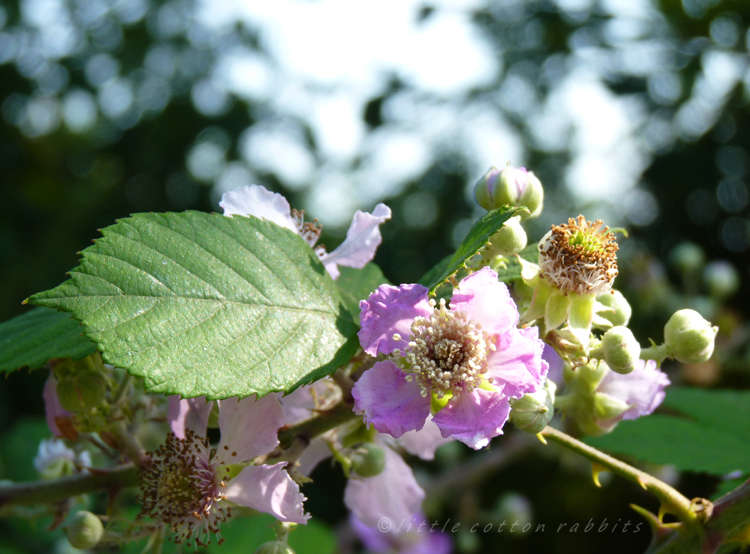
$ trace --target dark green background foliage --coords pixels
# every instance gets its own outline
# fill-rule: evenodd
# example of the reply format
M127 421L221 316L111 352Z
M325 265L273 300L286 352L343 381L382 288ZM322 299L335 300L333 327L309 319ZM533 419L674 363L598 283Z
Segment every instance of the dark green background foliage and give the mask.
M23 299L61 284L102 229L135 212L219 211L211 182L197 180L186 167L186 154L201 137L218 135L225 144L227 160L239 159L239 135L269 114L251 101L230 96L224 108L210 115L196 109L190 95L191 87L209 74L220 51L240 43L263 54L257 31L245 25L202 42L189 39L185 26L167 37L154 32L154 22L166 3L150 2L146 17L128 25L106 15L99 26L79 26L86 39L84 49L52 64L56 84L45 81L44 62L30 57L0 64L0 196L3 200L0 221L0 323L24 312ZM747 265L750 224L745 181L750 170L750 117L747 95L740 79L703 132L678 134L650 148L653 157L641 183L658 201L659 217L645 227L630 227L631 239L622 242L620 288L634 306L633 330L641 343L662 338L662 327L671 312L685 305L707 308L700 279L685 278L663 264L674 246L686 238L702 246L709 260L727 259L741 272L741 289L731 298L707 306L722 329L710 380L697 383L719 388L750 387L746 328L750 306L750 276ZM491 475L444 506L439 517L465 521L486 517L501 494L513 490L529 497L537 522L547 524L548 532L522 537L482 533L475 548L489 552L639 552L645 549L649 533L559 533L548 531L562 523L642 520L626 506L633 502L656 511L654 500L631 484L615 479L603 491L595 489L584 465L570 458L537 451ZM492 2L472 15L479 36L502 56L504 69L493 82L455 102L493 97L510 76L521 76L532 88L536 108L554 92L583 45L612 56L630 45L612 44L607 35L608 16L598 1L583 11L565 11L549 0L522 2ZM673 122L701 82L702 54L714 48L746 57L750 4L742 0L662 0L635 41L656 41L666 49L660 70L678 81L677 94L666 99L654 75L637 75L614 63L606 70L605 84L618 99L636 98L645 104L644 141L662 122ZM456 249L456 240L481 213L464 194L466 184L477 179L460 155L449 151L387 203L395 216L382 227L384 240L374 261L383 273L372 266L360 277L343 270L341 279L370 284L414 282ZM97 94L84 69L88 59L106 52L119 63L121 73L141 79L148 49L157 43L177 50L190 64L168 78L168 94L137 115L111 119L100 115L91 131L77 135L62 125L49 134L34 137L24 130L20 107L31 96L59 97L74 87ZM47 372L14 372L0 382L1 479L34 479L29 462L45 432L41 391ZM533 138L528 117L504 105L506 119L523 140L527 164L541 178L547 195L545 213L528 226L531 241L565 218L597 211L597 205L572 201L563 185L563 175L573 155L573 137L561 148L546 151ZM321 467L306 490L311 511L320 522L338 525L346 514L340 500L344 482L338 468ZM16 520L0 521L0 552L49 552L48 535ZM394 76L381 94L370 99L361 116L370 131L386 125L383 107L390 97L411 86ZM702 473L685 473L677 485L687 497L713 495L718 479ZM416 193L429 195L439 208L429 226L412 226L408 209ZM286 195L293 207L304 207L304 196L277 175L252 167L260 183ZM26 29L18 1L1 1L6 21L0 33L20 33ZM447 470L474 455L461 448L424 467L425 471ZM668 401L663 413L647 427L687 411ZM675 385L690 377L675 364L666 367ZM420 16L426 22L440 10L426 1ZM322 242L335 246L344 238L325 229ZM721 471L722 453L717 451L713 466L683 468ZM311 130L305 129L304 140L314 154L318 150ZM607 439L635 435L625 425ZM631 454L624 445L609 444L613 451ZM193 3L169 4L187 13ZM343 296L346 307L356 312L354 299ZM505 153L498 152L497 165L505 164ZM502 449L503 436L492 444Z

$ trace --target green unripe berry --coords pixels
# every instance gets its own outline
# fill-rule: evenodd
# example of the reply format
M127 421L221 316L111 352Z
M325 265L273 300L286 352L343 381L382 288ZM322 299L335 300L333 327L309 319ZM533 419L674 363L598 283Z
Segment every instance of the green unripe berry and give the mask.
M705 262L705 254L702 248L696 244L691 242L683 242L679 244L670 252L669 259L670 264L677 269L682 272L688 273L697 271L702 267Z
M627 327L617 326L606 332L602 340L602 347L604 359L609 367L617 373L626 374L632 372L636 362L639 358L641 349L639 344L632 333Z
M664 327L665 342L669 355L683 363L699 363L709 360L714 350L714 343L718 328L713 326L696 311L688 309L676 311Z
M510 399L511 411L510 418L514 423L518 429L532 434L536 434L542 431L547 425L554 415L554 399L556 387L554 382L547 380L544 388L533 393L529 393L518 399Z
M505 256L511 255L521 251L527 244L527 235L520 223L520 216L514 216L504 223L504 225L494 234L490 240L491 245L493 249L497 254Z
M58 383L56 391L62 408L69 412L75 413L88 410L96 407L100 405L104 399L106 394L106 384L103 376L97 372L79 372L70 374Z
M104 530L100 519L93 513L86 511L79 511L73 516L71 521L64 529L69 542L74 548L81 549L88 549L97 545L103 536Z
M380 474L384 470L385 464L385 453L384 449L373 443L362 443L355 451L351 458L352 466L353 471L362 477L372 477Z
M623 295L619 291L614 290L602 293L595 298L599 303L614 311L609 310L598 312L601 317L611 322L613 326L626 326L628 323L632 314L632 309Z
M265 543L258 547L254 554L295 554L295 552L286 542L278 541L272 541Z
M704 281L708 289L709 294L713 297L721 299L732 296L738 289L740 284L740 277L736 268L728 262L724 261L716 261L707 265L704 271Z

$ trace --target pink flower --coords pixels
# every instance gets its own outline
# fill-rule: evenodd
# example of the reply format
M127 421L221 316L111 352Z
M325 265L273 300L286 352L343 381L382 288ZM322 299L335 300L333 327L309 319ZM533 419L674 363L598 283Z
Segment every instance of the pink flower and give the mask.
M449 309L444 301L428 300L428 290L420 285L381 286L362 303L360 342L365 351L373 356L389 354L389 360L379 362L363 374L353 389L355 408L363 413L365 422L374 425L377 430L399 438L408 431L420 430L431 413L443 437L452 437L476 449L486 446L490 439L500 434L510 412L509 400L540 389L544 383L549 365L542 358L543 342L539 339L537 327L517 329L518 312L506 286L498 282L496 273L487 267L463 279L453 294Z
M610 431L621 419L631 420L651 413L661 404L665 397L665 389L670 383L669 378L658 367L654 360L638 360L633 371L627 374L621 374L609 369L596 388L597 396L603 395L609 398L609 404L616 402L623 404L623 411L617 416L605 421L596 422L604 431Z
M219 424L222 437L216 450L211 449L205 437L208 420L213 404L201 398L185 399L170 397L168 418L172 431L168 434L166 443L151 455L151 462L144 468L141 485L143 513L165 522L176 535L175 540L207 545L213 532L221 543L220 524L232 515L228 501L271 514L281 521L305 524L308 517L303 510L304 497L286 471L284 462L273 465L248 465L229 480L229 466L248 461L272 451L278 444L277 432L283 423L283 409L275 396L268 395L258 400L253 396L240 400L232 399L219 401Z
M224 194L220 203L226 216L241 215L263 218L300 235L315 251L333 279L339 277L338 264L355 268L363 268L373 257L382 240L379 228L380 224L391 217L391 210L383 204L378 204L372 214L357 211L343 243L331 253L327 253L323 246L315 246L323 228L315 221L305 223L304 213L291 209L287 200L280 194L271 192L259 185L249 185Z

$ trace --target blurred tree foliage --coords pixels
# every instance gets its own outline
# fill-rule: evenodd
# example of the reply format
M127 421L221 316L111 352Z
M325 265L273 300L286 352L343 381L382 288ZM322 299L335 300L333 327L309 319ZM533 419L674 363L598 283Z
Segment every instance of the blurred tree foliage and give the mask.
M265 55L256 28L242 23L217 35L196 20L198 5L190 1L108 0L1 0L0 7L0 194L3 199L0 223L0 321L20 314L24 297L59 284L100 229L135 211L218 210L215 163L241 160L240 136L261 118L274 117L271 106L217 87L211 77L222 52L241 47ZM546 215L530 229L532 238L540 236L549 224L595 206L572 198L563 177L577 153L572 129L558 132L557 144L544 141L554 131L536 117L575 69L590 64L614 97L637 104L640 116L637 134L645 153L638 191L654 198L658 216L631 227L633 239L622 247L633 263L624 264L620 285L642 315L640 340L659 339L670 303L664 298L685 298L678 275L666 273L662 262L679 242L687 239L703 247L708 260L727 259L741 272L741 288L717 315L729 322L724 340L732 346L722 361L740 368L715 384L748 386L746 328L750 303L750 214L746 181L750 167L750 65L748 61L750 4L744 0L660 0L649 7L627 25L611 16L615 8L628 12L629 1L491 1L471 15L477 31L503 59L496 81L471 91L461 102L487 101L521 138L527 162L546 186ZM465 189L475 178L460 151L447 150L422 174L385 201L394 209L394 219L384 226L384 242L375 259L393 283L414 281L451 251L478 213ZM557 461L541 460L512 471L543 473L549 477L523 492L533 499L540 520L555 521L559 506L582 521L600 509L611 518L623 517L624 499L648 503L620 483L614 496L600 495L577 478L557 488L554 499L544 491L567 470ZM13 375L0 388L0 423L7 429L20 417L41 412L41 375ZM246 161L234 184L249 176L288 197L293 206L304 207L307 197L280 174ZM411 85L394 75L382 94L370 98L360 115L370 131L387 124L384 105ZM643 536L614 545L610 536L574 536L579 552L644 550ZM551 551L555 536L551 533L522 542L494 535L486 544L519 552ZM310 128L300 121L303 141L317 160L319 147ZM426 22L442 8L425 2L418 16ZM610 508L581 504L586 498L603 504L617 498ZM326 242L336 244L343 236L327 233ZM414 214L424 213L427 224L415 223ZM687 484L707 494L700 480ZM585 497L572 489L586 486ZM498 152L498 164L505 163L504 152ZM567 536L557 551L566 551Z

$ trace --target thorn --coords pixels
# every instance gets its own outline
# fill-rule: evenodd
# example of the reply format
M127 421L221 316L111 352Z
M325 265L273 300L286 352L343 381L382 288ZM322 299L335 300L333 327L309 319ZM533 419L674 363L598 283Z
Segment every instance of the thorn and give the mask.
M637 480L637 481L644 490L648 490L646 481L639 477Z
M594 484L599 488L603 487L600 482L599 477L600 473L607 471L607 468L595 462L592 462L592 476Z
M536 435L536 436L540 441L542 444L546 446L548 444L545 438L541 432L537 434Z

